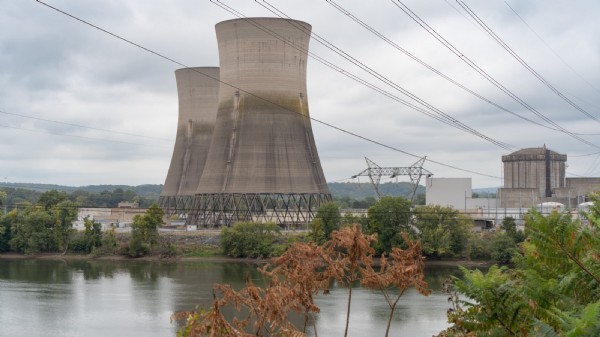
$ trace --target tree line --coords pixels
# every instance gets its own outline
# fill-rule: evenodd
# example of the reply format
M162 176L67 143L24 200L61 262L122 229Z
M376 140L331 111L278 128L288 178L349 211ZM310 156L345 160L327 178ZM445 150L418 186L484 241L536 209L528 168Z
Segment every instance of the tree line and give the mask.
M112 190L104 190L100 192L92 192L81 189L77 189L71 192L52 190L41 192L32 189L4 187L0 191L4 193L3 204L8 210L21 206L19 205L35 204L39 202L40 198L58 198L70 201L80 207L99 208L110 208L117 207L119 202L137 202L141 208L146 208L157 201L157 197L142 196L137 194L133 189L116 188Z
M66 252L84 254L107 255L119 254L137 257L151 253L160 256L171 256L174 252L174 248L158 236L158 229L163 223L164 212L155 204L150 205L145 213L134 216L131 228L131 235L126 238L125 242L119 242L113 229L102 232L100 223L88 218L84 219L84 230L78 233L71 224L77 219L79 204L72 201L67 193L53 190L41 194L37 199L36 204L25 202L7 212L0 212L0 253L9 251L26 254L35 254L47 252L66 254ZM8 198L6 192L0 190L0 208ZM114 195L120 196L127 193L117 191Z
M407 234L414 240L420 240L423 253L428 259L461 259L492 260L503 263L508 263L518 244L524 240L523 232L517 231L515 220L509 217L504 220L499 229L495 231L473 232L473 219L453 208L434 205L424 205L413 207L410 201L402 197L382 197L369 207L366 214L356 215L349 214L341 215L339 202L326 203L318 209L310 225L310 230L304 240L310 240L318 244L329 240L332 232L354 224L359 224L366 234L377 235L378 240L374 247L376 254L380 255L391 251L392 247L402 246L404 241L403 233ZM282 234L275 224L240 223L224 229L221 234L221 243L225 254L234 257L265 257L276 256L286 249L290 238Z

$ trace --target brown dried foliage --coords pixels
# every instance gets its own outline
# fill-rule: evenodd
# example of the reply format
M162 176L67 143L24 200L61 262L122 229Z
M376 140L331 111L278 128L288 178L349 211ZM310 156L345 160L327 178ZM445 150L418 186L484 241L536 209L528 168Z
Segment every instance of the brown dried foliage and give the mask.
M427 284L424 279L424 258L421 254L421 246L420 242L412 242L406 233L402 233L407 250L394 247L389 257L381 256L379 270L377 271L370 265L366 267L367 271L361 281L361 285L367 288L380 290L384 296L390 308L390 313L385 336L388 336L391 323L396 306L402 296L407 289L413 287L421 294L427 296L431 292ZM399 292L394 299L389 291L395 289L399 290Z
M348 288L348 300L345 336L347 336L352 295L352 286L358 283L364 287L381 290L390 308L390 314L386 335L388 334L395 307L406 289L413 287L425 296L430 292L424 279L424 259L421 255L421 243L410 241L408 237L404 237L407 249L394 248L389 256L381 256L379 268L374 268L373 259L374 250L371 245L377 241L376 237L363 234L359 226L355 225L332 233L331 240L320 246L313 243L297 243L292 246L282 255L259 270L270 279L269 284L263 288L256 286L248 279L245 287L237 292L229 285L215 285L213 306L207 311L176 313L172 319L186 319L186 325L177 336L193 337L206 336L305 336L306 328L308 324L320 310L314 303L314 297L320 293L328 294L330 280L334 279L341 285ZM288 316L291 311L304 315L304 326L301 332L289 322ZM226 305L233 306L242 318L235 317L230 322L222 315L220 308ZM393 299L390 290L398 289L399 293ZM319 336L313 323L314 335Z

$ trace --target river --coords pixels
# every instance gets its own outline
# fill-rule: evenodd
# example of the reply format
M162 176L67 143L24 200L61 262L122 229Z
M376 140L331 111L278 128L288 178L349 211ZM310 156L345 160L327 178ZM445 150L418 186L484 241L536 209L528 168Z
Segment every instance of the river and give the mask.
M261 276L256 270L256 264L239 262L176 262L73 260L0 259L0 336L65 336L111 336L132 336L165 337L174 336L179 326L175 323L170 322L170 316L177 311L194 309L198 305L210 306L212 296L212 284L217 283L230 283L237 289L243 287L244 274L260 281ZM441 285L444 279L457 271L456 267L427 267L426 279L433 291L431 295L425 297L412 290L407 292L399 302L392 328L393 336L429 337L446 328L447 295L441 293ZM383 336L388 315L388 307L380 293L354 287L349 336ZM316 322L319 336L343 336L346 309L347 289L334 287L329 295L322 295L317 298L317 304L321 309Z

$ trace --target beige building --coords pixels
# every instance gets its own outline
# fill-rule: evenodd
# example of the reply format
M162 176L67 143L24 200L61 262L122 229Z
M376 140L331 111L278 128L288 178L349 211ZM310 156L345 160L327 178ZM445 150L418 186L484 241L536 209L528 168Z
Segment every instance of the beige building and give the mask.
M103 231L112 228L126 228L130 226L135 215L144 214L147 209L135 207L136 208L128 207L120 207L116 208L79 208L77 220L73 223L73 227L78 230L84 230L84 221L86 217L101 224Z
M568 209L576 208L578 204L586 201L586 197L589 193L600 190L600 178L596 177L576 178L566 178L566 167L567 155L558 153L549 149L545 147L523 149L502 157L504 177L504 186L498 190L498 197L500 201L500 207L507 208L528 208L535 207L541 203L556 202L563 204Z

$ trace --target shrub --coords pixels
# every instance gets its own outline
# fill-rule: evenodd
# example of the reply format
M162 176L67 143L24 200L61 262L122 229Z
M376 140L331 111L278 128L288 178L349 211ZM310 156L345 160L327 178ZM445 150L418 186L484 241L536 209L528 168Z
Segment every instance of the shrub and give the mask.
M471 238L468 244L468 255L470 259L479 260L487 260L491 259L491 255L490 242L493 234L489 232L481 232L479 233L474 233Z
M82 235L78 235L74 237L70 240L69 247L69 251L73 252L74 253L79 253L84 254L89 253L88 249L88 245L86 240Z
M513 255L518 253L517 247L513 239L506 233L496 232L492 239L491 244L491 257L494 261L498 263L505 264L510 263Z
M263 223L242 222L234 224L231 228L226 227L221 230L221 246L225 255L232 257L240 257L263 258L275 256L276 251L278 251L282 248L277 248L277 244L283 240L279 227L274 223Z

